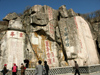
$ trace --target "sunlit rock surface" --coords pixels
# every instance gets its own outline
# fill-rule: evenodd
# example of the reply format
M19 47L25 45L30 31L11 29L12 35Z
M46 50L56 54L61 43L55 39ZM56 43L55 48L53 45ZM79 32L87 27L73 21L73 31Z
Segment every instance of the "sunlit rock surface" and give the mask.
M3 20L8 22L10 24L3 26L4 25L0 25L0 65L1 63L0 68L2 68L4 64L8 64L8 68L12 68L13 63L16 63L20 69L20 64L26 62L24 61L29 60L29 67L31 68L36 66L38 60L47 61L49 66L52 67L57 67L72 66L74 65L74 61L76 60L80 66L96 64L99 64L99 57L100 55L98 50L100 47L99 31L100 29L98 28L99 24L95 25L93 25L93 29L88 22L84 20L81 16L79 16L71 9L67 10L65 5L63 5L57 10L54 9L46 5L42 6L40 5L36 5L30 8L31 9L26 10L22 16L17 16L17 14L15 13L11 13L6 16ZM96 42L97 40L98 44L97 46ZM98 45L98 49L97 47Z

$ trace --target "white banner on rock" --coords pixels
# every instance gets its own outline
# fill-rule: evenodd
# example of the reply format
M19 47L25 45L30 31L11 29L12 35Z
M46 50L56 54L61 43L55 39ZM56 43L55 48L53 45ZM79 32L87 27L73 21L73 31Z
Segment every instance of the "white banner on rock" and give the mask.
M7 31L7 38L11 38L24 39L25 38L25 34L23 32L10 30L11 31Z
M11 68L13 65L13 63L16 63L19 68L20 66L20 64L23 63L24 57L24 41L25 37L23 32L13 31L7 31L7 44L8 58L8 68Z

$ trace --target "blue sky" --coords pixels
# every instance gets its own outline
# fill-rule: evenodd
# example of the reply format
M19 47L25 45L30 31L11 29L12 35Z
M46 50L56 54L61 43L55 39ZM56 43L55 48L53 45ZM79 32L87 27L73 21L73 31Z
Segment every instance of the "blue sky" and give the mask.
M46 5L52 7L52 8L57 10L57 8L58 10L60 6L65 5L66 5L67 10L68 9L72 8L76 13L83 13L81 14L85 13L94 12L92 11L100 10L100 0L0 0L0 20L1 20L9 13L15 12L18 13L22 13L25 9L26 6L30 6L31 7L35 5L43 5L41 6Z

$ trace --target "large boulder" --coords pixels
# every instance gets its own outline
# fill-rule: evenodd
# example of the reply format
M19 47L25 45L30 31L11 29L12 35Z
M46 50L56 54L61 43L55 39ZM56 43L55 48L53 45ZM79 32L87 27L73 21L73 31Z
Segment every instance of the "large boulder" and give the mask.
M3 20L9 20L7 21L15 19L19 16L15 13L15 12L13 13L9 13L5 18L4 16Z
M58 10L61 16L61 17L65 18L69 16L68 15L67 10L65 5L63 5L58 9L60 10Z
M69 17L73 17L77 15L73 10L74 9L69 9L68 12Z
M76 30L75 27L76 29L75 24L73 16L72 18L67 18L69 19L63 18L61 18L59 22L58 23L58 24L60 31L62 41L63 47L67 56L64 57L68 57L66 58L71 59L76 58L77 52L75 49L76 47L77 49L76 45L76 41L77 37L76 39L77 34ZM74 53L74 57L73 55Z
M10 20L9 23L8 28L18 29L22 29L22 25L23 26L20 18L15 19L17 20Z
M39 13L36 13L32 15L31 16L31 23L30 21L31 25L33 22L33 24L42 25L46 25L48 22L48 18L47 14L43 13L39 12L41 13L37 12Z
M59 18L57 18L58 14L58 10L55 10L50 7L46 5L45 4L41 10L41 12L48 14L48 17L49 21L55 19L55 20Z
M29 13L29 14L33 14L37 12L39 12L42 7L41 5L34 5L34 6L30 8Z

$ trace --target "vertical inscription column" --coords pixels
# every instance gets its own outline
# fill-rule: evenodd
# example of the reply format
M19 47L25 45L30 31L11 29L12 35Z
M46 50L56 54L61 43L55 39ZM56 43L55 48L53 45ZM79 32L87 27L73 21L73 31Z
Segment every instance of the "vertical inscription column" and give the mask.
M79 40L81 48L80 50L76 50L78 51L76 52L81 53L82 49L81 51L82 48L83 50L83 42L82 44L83 37L81 32L81 28L80 25L78 25L76 17L74 17L75 22L77 29L77 33L79 37Z
M49 65L49 66L53 66L53 65L55 62L55 56L53 51L51 50L50 49L50 44L48 40L46 40L45 43L45 47L46 53L47 61Z
M48 13L49 21L48 26L49 24L49 32L50 34L49 35L54 39L55 39L54 26L55 22L54 24L53 15L53 13L51 8L48 8Z

